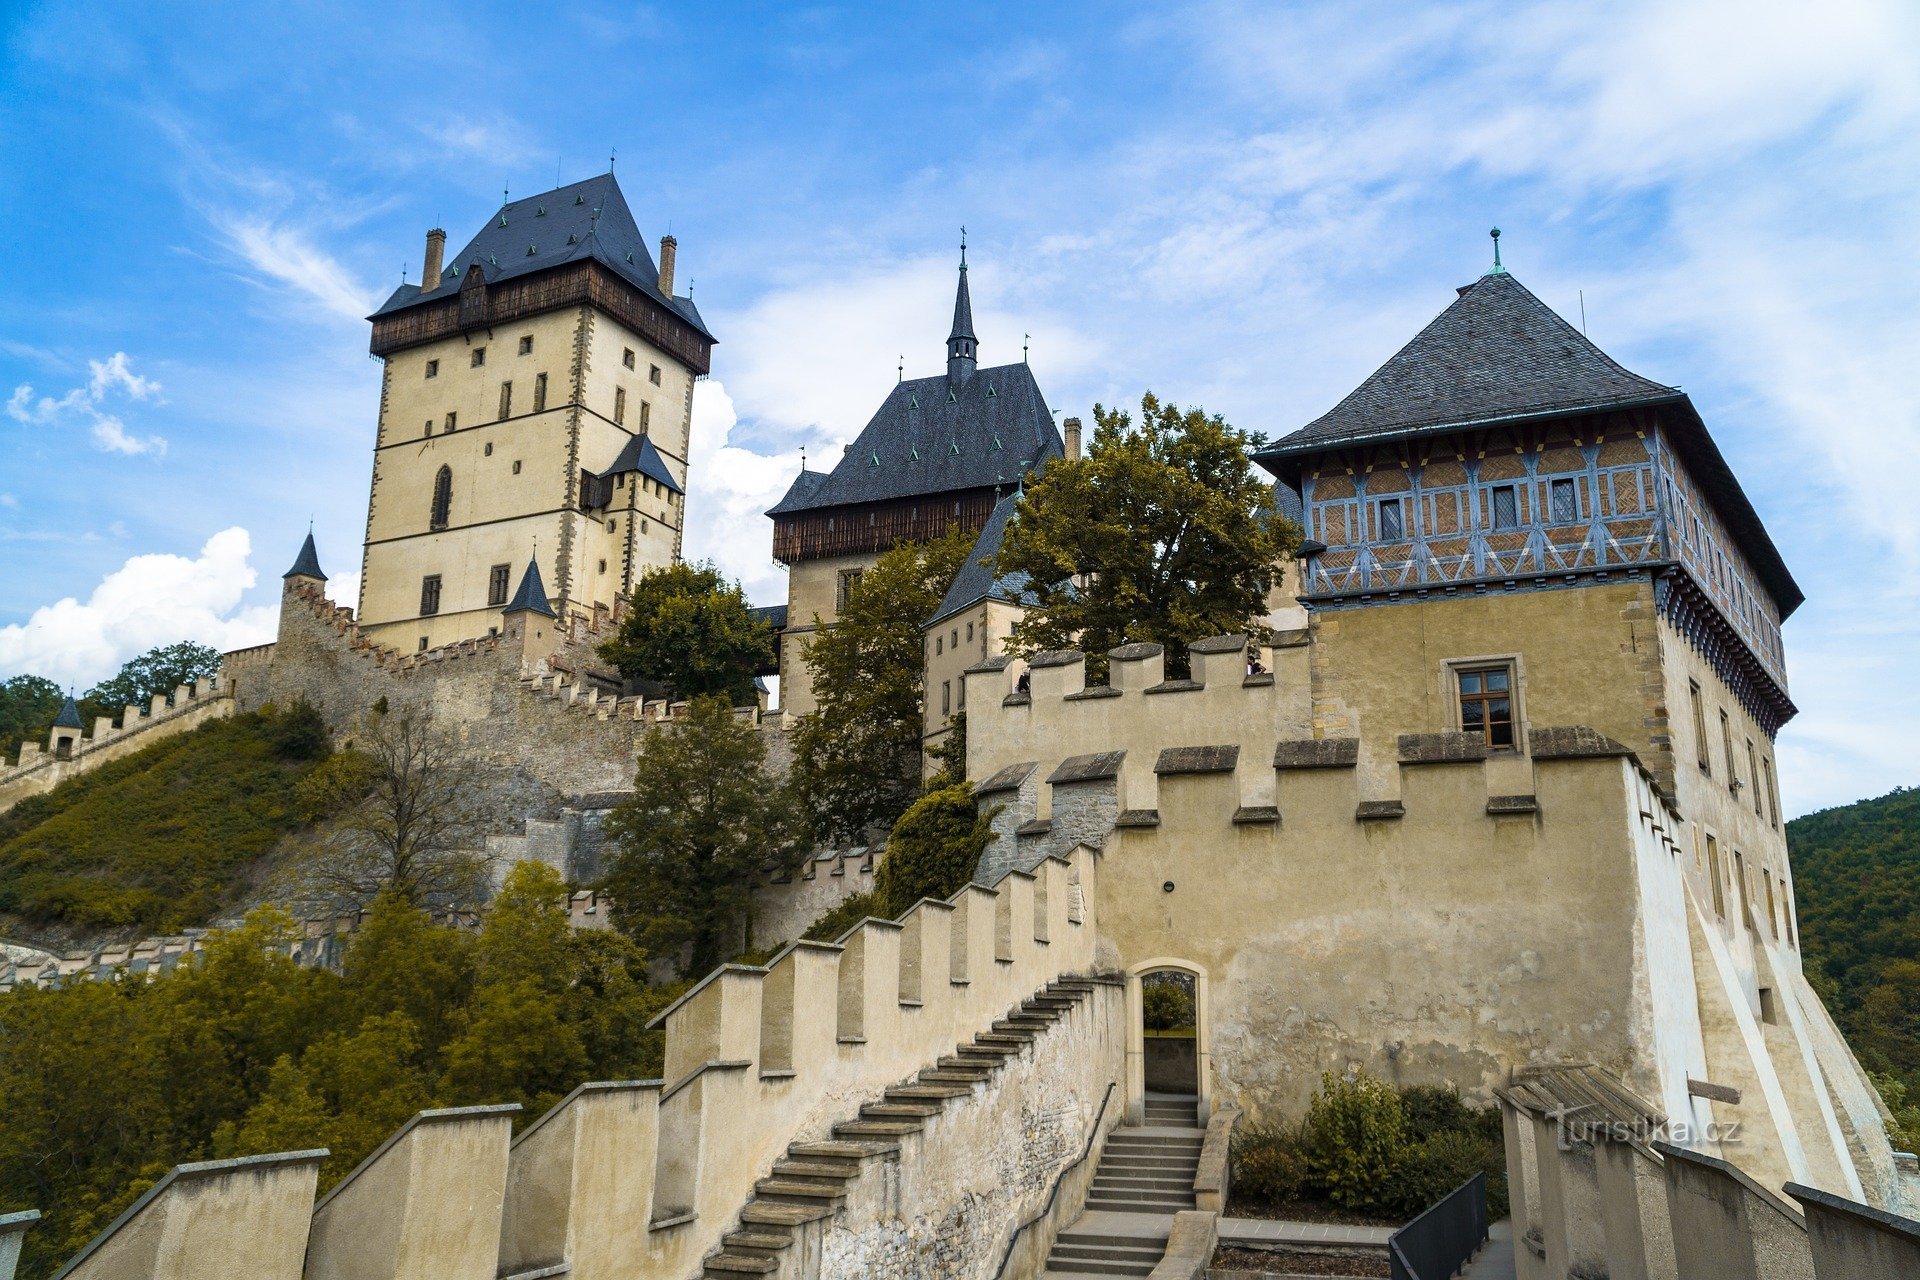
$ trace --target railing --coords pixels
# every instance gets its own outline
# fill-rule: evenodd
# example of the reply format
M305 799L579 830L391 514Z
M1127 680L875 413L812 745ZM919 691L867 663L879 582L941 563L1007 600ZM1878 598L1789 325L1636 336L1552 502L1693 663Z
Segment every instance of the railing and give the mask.
M1003 1280L1022 1235L1049 1217L1053 1211L1066 1178L1089 1159L1100 1136L1102 1123L1115 1088L1115 1083L1109 1082L1100 1107L1089 1130L1081 1153L1076 1159L1061 1169L1055 1180L1046 1203L1039 1211L1018 1226L1010 1237L995 1275L995 1280Z
M1488 1238L1485 1173L1478 1173L1389 1237L1390 1274L1394 1280L1443 1280L1454 1275Z

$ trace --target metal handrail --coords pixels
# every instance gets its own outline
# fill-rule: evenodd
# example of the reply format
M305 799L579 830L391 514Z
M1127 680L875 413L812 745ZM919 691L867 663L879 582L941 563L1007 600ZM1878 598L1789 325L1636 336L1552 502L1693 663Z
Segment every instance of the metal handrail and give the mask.
M1476 1174L1390 1236L1388 1244L1392 1280L1443 1280L1454 1275L1489 1238L1486 1198L1486 1176L1484 1172Z
M1014 1250L1022 1234L1051 1214L1067 1175L1086 1162L1100 1133L1101 1125L1117 1082L1109 1082L1103 1099L1079 1156L1061 1169L1054 1182L1046 1203L1038 1212L1017 1227L1010 1237L999 1266L994 1274L994 1280L1003 1280Z

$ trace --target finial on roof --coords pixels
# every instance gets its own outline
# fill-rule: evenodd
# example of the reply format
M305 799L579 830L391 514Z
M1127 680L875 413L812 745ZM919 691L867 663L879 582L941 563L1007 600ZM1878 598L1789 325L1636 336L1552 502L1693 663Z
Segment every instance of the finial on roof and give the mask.
M898 358L897 369L897 382L903 382L904 378L904 355L902 352Z
M960 229L961 234L960 251L960 270L964 271L967 269L966 256L966 229L963 224Z
M610 147L609 164L609 173L613 173L615 166L615 162L617 154L617 148Z
M1494 255L1493 265L1489 274L1505 274L1501 259L1499 241L1502 231L1497 227L1493 227L1490 232L1493 243Z
M806 469L806 446L803 444L800 449L800 466L803 473Z
M1027 363L1029 354L1031 333L1023 333L1023 363Z
M509 202L510 184L503 182L503 198L502 203L504 208Z

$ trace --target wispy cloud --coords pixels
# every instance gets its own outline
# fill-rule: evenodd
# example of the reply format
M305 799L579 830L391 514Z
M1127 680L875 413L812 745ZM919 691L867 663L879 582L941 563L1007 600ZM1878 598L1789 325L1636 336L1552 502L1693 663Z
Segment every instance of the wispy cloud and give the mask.
M161 384L132 370L130 359L124 352L117 352L104 361L89 361L90 378L85 385L74 388L57 398L37 395L31 384L17 384L4 407L8 416L24 425L85 426L97 449L133 456L148 454L162 457L168 448L165 437L133 435L119 416L103 407L110 398L117 397L139 402L159 402Z

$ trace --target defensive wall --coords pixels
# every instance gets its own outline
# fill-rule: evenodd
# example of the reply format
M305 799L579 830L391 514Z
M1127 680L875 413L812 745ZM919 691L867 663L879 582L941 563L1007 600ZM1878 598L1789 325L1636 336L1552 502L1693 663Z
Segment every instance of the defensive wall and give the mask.
M318 1151L182 1166L156 1185L67 1266L61 1280L172 1280L242 1271L261 1280L393 1277L474 1280L698 1275L735 1224L792 1221L797 1237L765 1274L790 1277L927 1275L994 1277L1010 1241L1113 1112L1101 1105L1122 1071L1122 988L1095 976L1096 856L1086 848L939 901L924 900L896 921L867 920L833 943L794 943L763 967L723 966L665 1011L665 1079L584 1084L515 1137L513 1106L422 1112L315 1204ZM781 1195L775 1162L796 1153L838 1164L839 1194ZM956 1043L999 1027L996 1068L939 1072ZM915 1104L874 1107L883 1090ZM916 1071L928 1085L899 1089Z
M0 761L0 813L28 797L49 792L58 784L215 719L230 717L237 706L230 687L216 675L201 683L179 686L169 694L155 694L147 706L128 705L117 716L97 716L91 734L54 727L46 745L23 743L16 762L11 767Z
M1750 919L1731 932L1695 885L1691 837L1671 796L1633 748L1586 724L1526 723L1521 749L1503 753L1458 730L1377 734L1369 717L1328 725L1311 674L1326 660L1313 631L1283 635L1251 676L1244 636L1195 643L1191 679L1167 681L1157 645L1126 645L1110 654L1108 685L1090 688L1080 653L1035 654L1022 690L1017 662L983 662L968 673L969 771L983 804L999 808L981 874L1026 865L1068 842L1102 848L1100 961L1132 976L1170 968L1196 982L1198 1081L1204 1111L1218 1096L1258 1119L1301 1114L1323 1071L1361 1067L1398 1084L1447 1084L1482 1102L1517 1069L1566 1062L1593 1063L1702 1129L1710 1116L1696 1089L1719 1084L1736 1090L1747 1142L1726 1154L1768 1185L1805 1182L1878 1205L1896 1202L1897 1180L1877 1097L1801 974L1797 951ZM1145 1087L1138 1034L1129 1052L1129 1104L1137 1109Z

